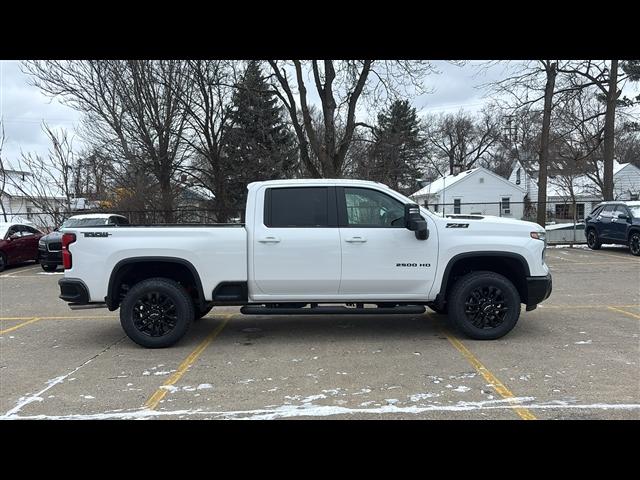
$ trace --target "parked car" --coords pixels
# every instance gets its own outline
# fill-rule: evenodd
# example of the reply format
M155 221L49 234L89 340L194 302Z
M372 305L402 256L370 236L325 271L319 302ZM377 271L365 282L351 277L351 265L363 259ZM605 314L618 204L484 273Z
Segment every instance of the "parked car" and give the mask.
M64 278L59 280L60 297L76 308L90 304L120 311L121 325L130 339L146 347L167 347L177 342L195 321L216 305L238 305L246 315L397 314L422 314L427 306L439 312L448 311L449 320L463 333L477 340L502 338L516 325L523 303L529 312L551 295L552 279L544 260L545 230L535 223L483 215L457 219L439 217L380 183L354 180L308 179L255 182L248 185L245 224L211 225L171 225L77 228L65 228L62 243Z
M128 219L124 216L113 214L82 214L70 217L64 222L60 228L39 239L38 246L41 265L44 271L49 272L56 271L57 267L63 264L61 252L62 230L66 228L77 227L97 227L107 225L129 225Z
M636 256L640 256L640 201L607 201L598 205L586 219L586 231L587 245L594 250L600 249L603 243L628 245L631 253Z
M38 261L38 241L42 237L43 233L33 226L22 223L5 222L0 224L0 272L4 270L6 266L29 261Z

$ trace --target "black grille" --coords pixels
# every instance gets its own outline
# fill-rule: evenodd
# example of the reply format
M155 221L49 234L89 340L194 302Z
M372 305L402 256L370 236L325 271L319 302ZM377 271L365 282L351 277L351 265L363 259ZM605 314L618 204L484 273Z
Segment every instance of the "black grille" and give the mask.
M48 244L48 250L51 251L60 251L61 249L61 242L53 242Z

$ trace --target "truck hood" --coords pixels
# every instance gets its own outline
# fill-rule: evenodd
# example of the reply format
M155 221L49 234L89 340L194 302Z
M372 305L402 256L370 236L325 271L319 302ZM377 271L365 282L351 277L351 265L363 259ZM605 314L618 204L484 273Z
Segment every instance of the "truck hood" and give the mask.
M488 215L449 215L443 218L441 217L436 217L441 221L448 223L459 223L461 224L468 223L470 227L475 224L479 226L500 228L506 231L516 231L539 232L545 231L545 229L536 223L504 217L500 217Z
M57 241L61 241L63 233L59 231L55 231L41 237L41 241L42 240L46 242Z

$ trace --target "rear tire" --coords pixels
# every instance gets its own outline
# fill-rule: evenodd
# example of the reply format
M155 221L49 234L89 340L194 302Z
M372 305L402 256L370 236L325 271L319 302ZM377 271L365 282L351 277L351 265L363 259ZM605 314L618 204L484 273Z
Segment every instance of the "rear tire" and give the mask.
M636 231L632 232L629 238L629 248L632 255L636 256L640 256L640 232Z
M0 272L4 271L4 270L6 266L6 258L4 254L0 253Z
M489 340L501 338L514 328L519 318L521 300L518 292L514 285L505 277L494 272L486 271L479 271L470 273L459 279L453 287L448 300L450 322L461 332L472 339L481 340Z
M55 272L57 269L57 265L45 264L41 264L42 269L46 272Z
M587 240L587 244L589 248L593 250L597 250L601 248L601 244L598 238L598 237L597 233L595 229L591 228L586 232Z
M136 284L129 290L121 304L120 315L121 324L128 337L136 343L147 348L161 348L168 347L176 343L186 334L193 322L194 316L194 308L192 300L184 288L174 281L166 278L152 278Z

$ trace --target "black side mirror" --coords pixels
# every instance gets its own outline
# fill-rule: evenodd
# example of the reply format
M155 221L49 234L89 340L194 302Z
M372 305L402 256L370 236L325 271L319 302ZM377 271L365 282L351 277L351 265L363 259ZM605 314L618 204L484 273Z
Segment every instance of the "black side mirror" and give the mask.
M416 239L422 240L426 240L429 235L427 224L420 214L420 207L416 204L405 204L404 209L404 213L405 227L409 230L415 232Z
M618 215L618 219L628 220L627 219L629 218L627 214L621 213Z

